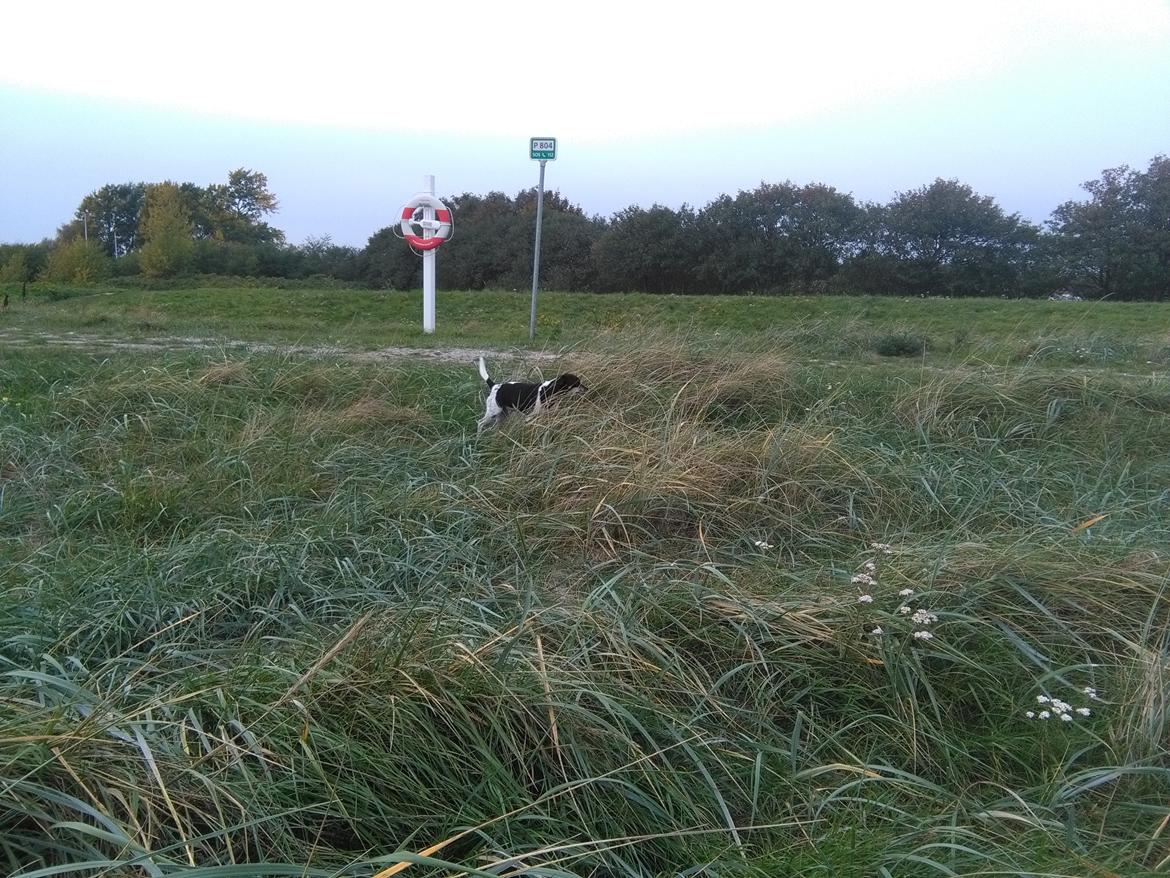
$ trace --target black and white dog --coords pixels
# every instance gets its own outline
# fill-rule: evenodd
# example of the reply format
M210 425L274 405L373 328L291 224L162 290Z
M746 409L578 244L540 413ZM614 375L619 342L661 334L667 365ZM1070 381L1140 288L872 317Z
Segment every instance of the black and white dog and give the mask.
M493 382L487 370L484 358L480 357L478 362L480 374L488 388L485 413L476 426L479 434L490 425L498 425L510 412L535 413L548 406L560 395L585 393L586 388L577 376L567 373L541 383L514 381L499 383Z

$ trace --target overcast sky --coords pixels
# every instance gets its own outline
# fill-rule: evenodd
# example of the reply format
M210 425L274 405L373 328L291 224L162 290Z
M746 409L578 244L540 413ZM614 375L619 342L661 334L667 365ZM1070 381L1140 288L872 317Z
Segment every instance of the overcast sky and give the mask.
M4 10L5 45L0 54L0 241L39 241L69 219L83 195L107 183L164 180L222 183L236 166L265 172L282 208L271 220L296 244L311 234L358 246L394 219L425 173L436 174L439 194L517 190L536 183L537 167L527 156L528 136L557 136L561 155L548 167L547 183L592 213L608 215L630 204L697 205L764 181L825 182L865 200L882 200L940 177L956 177L1026 218L1041 222L1059 202L1080 196L1079 184L1116 165L1144 166L1157 153L1170 153L1170 0L1016 0L782 3L532 2L228 3L170 4L153 2L20 4Z

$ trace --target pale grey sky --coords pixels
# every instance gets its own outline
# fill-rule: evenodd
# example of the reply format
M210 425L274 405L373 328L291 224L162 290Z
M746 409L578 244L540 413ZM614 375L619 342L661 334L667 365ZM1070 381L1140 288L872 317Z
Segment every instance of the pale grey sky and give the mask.
M207 184L242 166L265 172L282 208L272 221L294 242L322 234L356 246L393 219L426 172L436 174L439 193L515 191L535 184L537 168L526 156L529 135L558 136L562 155L548 169L548 183L592 213L609 214L632 203L697 204L766 181L826 182L865 200L881 200L939 177L956 177L1035 222L1079 192L1077 184L1119 164L1143 165L1156 153L1170 153L1170 0L918 2L741 3L690 9L676 3L451 3L414 6L336 2L302 14L284 4L215 2L193 7L152 3L27 5L4 14L14 39L0 56L0 241L33 241L52 234L86 193L106 183L170 179Z

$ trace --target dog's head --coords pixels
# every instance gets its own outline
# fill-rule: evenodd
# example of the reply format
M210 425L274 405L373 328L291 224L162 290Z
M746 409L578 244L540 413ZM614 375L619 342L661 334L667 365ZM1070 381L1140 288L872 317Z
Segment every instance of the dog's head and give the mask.
M578 377L570 373L566 373L557 377L550 388L554 394L571 394L575 395L584 393L587 389Z

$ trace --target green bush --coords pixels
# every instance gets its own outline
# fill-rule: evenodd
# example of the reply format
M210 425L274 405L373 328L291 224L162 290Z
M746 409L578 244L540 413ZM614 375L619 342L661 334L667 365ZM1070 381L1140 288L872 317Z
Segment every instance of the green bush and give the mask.
M927 339L923 336L908 332L896 332L879 336L874 342L874 350L881 356L899 357L921 356L925 354L927 346Z
M68 243L59 245L51 251L42 279L50 281L85 284L94 283L107 277L110 273L110 261L97 244L78 238Z

